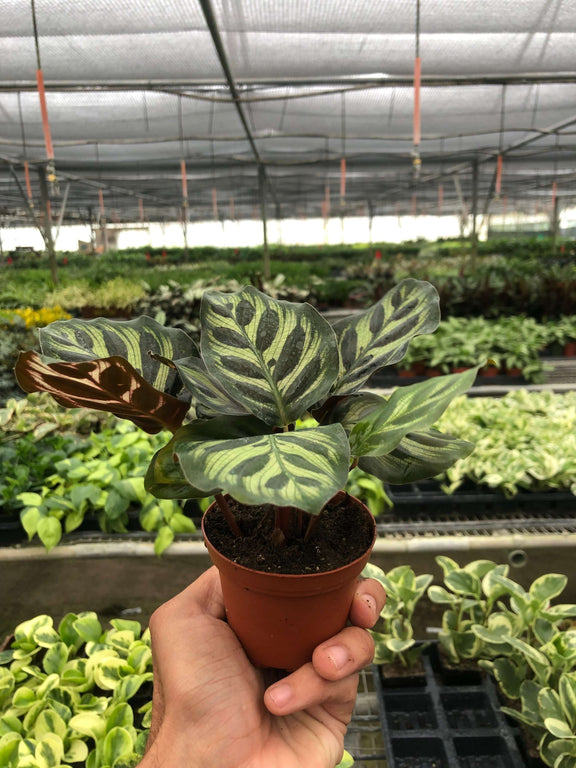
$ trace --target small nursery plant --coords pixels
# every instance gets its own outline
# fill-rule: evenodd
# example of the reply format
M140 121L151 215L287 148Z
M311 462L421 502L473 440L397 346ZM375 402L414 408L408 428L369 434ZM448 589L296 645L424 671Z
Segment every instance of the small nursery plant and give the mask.
M152 459L145 478L145 488L160 499L215 497L217 503L206 511L202 528L211 558L219 568L228 619L253 662L265 666L294 669L309 660L315 646L343 628L353 596L354 581L367 561L375 538L374 519L365 506L342 491L354 466L390 483L404 483L435 475L471 452L473 445L430 428L453 399L472 385L478 367L401 389L386 398L360 390L375 372L402 359L413 336L434 331L439 321L439 296L431 284L407 278L372 307L332 326L311 306L274 299L250 286L235 293L204 292L200 314L200 349L182 329L165 328L147 316L126 322L105 320L57 322L40 331L41 356L34 352L22 353L15 368L18 382L26 392L47 391L62 405L99 408L128 419L152 434L168 428L174 436ZM287 584L270 587L270 576L300 575L290 583L291 594L279 599ZM338 582L310 591L308 578ZM311 428L295 430L295 422L313 417ZM291 598L296 588L305 599L296 602Z
M417 605L426 592L433 579L432 574L422 574L417 576L409 565L398 566L385 573L378 567L369 563L362 572L366 578L374 578L381 582L386 590L386 603L380 615L380 620L372 634L375 644L374 663L411 669L416 665L427 645L426 643L417 643L412 624L413 615Z

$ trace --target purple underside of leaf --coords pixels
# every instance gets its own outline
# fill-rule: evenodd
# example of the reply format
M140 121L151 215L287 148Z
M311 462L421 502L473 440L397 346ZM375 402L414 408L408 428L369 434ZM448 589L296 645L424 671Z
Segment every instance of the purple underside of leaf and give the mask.
M147 432L153 434L165 429L175 430L181 425L188 408L187 404L154 388L124 359L116 356L77 363L44 363L36 352L20 353L15 369L17 381L25 392L47 392L60 404L66 407L84 407L107 411L118 417L128 419Z

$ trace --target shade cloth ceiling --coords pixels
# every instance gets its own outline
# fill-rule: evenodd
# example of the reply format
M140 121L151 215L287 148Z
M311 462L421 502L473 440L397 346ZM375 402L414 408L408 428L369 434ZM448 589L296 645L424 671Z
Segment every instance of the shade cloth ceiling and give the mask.
M26 220L24 161L29 165L33 203L40 205L38 168L45 167L47 155L36 73L41 62L57 183L48 187L53 214L64 209L64 221L95 219L103 212L110 221L175 220L183 214L182 164L185 160L188 204L185 215L191 220L261 216L262 191L268 216L358 215L455 213L470 209L476 198L478 210L500 211L502 204L535 212L549 209L554 196L564 205L574 201L576 172L576 0L366 0L74 0L0 0L0 214L7 223ZM414 146L414 58L421 58L421 141ZM502 156L500 177L497 181L498 155Z

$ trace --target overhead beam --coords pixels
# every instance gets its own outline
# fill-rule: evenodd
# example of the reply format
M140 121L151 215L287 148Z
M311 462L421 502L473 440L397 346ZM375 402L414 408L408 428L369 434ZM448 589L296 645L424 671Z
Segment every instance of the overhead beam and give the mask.
M345 86L362 88L408 86L413 85L413 72L404 76L367 75L362 76L307 78L244 78L236 82L237 88L252 87L270 87L309 86L320 87ZM423 87L442 87L464 85L522 85L576 83L576 76L575 72L545 73L506 73L483 76L476 75L444 76L422 74L421 83ZM51 80L45 87L46 91L62 90L97 91L136 89L150 90L168 88L208 88L222 85L222 78L197 79L117 79L106 82L98 81ZM0 91L37 91L36 80L1 81Z

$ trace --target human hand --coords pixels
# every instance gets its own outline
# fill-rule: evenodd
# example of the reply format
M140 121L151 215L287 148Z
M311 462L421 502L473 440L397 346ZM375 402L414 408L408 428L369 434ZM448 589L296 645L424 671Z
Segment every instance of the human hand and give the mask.
M315 649L312 662L266 687L268 672L253 668L234 633L223 619L225 615L218 570L213 566L184 591L157 609L150 621L154 667L154 685L152 723L146 754L139 768L304 768L333 768L342 758L344 736L353 710L358 682L358 671L372 661L374 650L372 638L365 629L375 624L386 599L382 585L374 579L360 580L350 613L350 626Z

